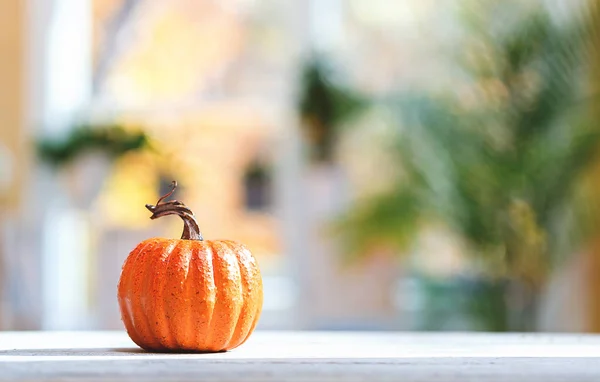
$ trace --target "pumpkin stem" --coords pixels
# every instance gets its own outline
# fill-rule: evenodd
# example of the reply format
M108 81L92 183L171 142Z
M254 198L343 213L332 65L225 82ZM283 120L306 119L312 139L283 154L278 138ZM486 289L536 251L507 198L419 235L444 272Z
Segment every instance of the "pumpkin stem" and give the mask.
M146 204L146 208L152 213L151 219L156 219L163 216L174 214L182 218L184 223L184 227L181 239L186 240L203 240L203 238L193 212L184 204L176 200L165 202L162 201L171 196L177 187L177 182L173 181L171 185L171 190L166 194L160 197L160 198L155 205Z

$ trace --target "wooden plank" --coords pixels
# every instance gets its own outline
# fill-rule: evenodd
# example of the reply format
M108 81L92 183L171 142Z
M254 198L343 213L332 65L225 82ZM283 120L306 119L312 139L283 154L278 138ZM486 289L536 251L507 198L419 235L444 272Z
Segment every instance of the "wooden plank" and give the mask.
M296 381L308 379L338 381L370 380L411 381L466 381L471 380L500 381L600 381L600 336L589 335L529 334L453 334L323 332L258 332L242 347L227 353L209 354L154 354L141 351L121 332L0 332L0 380L35 380L86 381L107 380L124 381L137 380L152 381L185 380Z

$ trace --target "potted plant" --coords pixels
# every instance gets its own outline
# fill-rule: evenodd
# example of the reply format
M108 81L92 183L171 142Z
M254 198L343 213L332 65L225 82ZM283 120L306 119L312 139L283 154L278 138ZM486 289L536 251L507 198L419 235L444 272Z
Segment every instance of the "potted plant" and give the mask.
M67 188L75 202L82 207L87 208L96 196L108 174L111 162L129 152L140 150L148 146L148 139L144 132L138 131L131 131L118 124L92 125L82 124L73 128L66 137L54 138L43 137L36 142L36 148L38 156L43 162L55 169L59 169L63 178L68 184Z
M335 146L343 124L353 117L367 106L367 99L345 86L340 79L333 76L336 72L331 61L319 56L315 56L307 61L302 71L301 78L299 100L297 107L301 122L302 132L309 149L308 157L314 163L331 163L334 159Z
M566 231L574 187L579 175L595 158L599 134L585 112L593 100L584 100L581 81L586 72L584 54L587 46L586 21L568 25L559 25L544 11L538 10L496 30L492 19L497 18L499 4L488 2L489 8L468 19L469 44L462 47L456 77L465 80L446 94L402 94L390 102L399 122L395 152L400 174L388 191L366 200L345 216L341 225L344 241L353 252L368 253L370 246L386 244L406 253L424 225L435 222L451 228L465 243L464 254L472 260L469 275L441 281L420 277L428 301L451 300L450 309L463 309L481 330L534 330L539 296L554 264L570 249ZM435 322L428 329L440 328Z

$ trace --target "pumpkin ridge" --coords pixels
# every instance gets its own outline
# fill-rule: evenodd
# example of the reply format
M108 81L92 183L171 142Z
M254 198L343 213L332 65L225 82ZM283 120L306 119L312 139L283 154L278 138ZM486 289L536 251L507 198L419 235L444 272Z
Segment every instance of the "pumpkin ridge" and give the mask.
M163 338L165 341L164 347L170 349L176 348L177 344L172 325L173 320L171 316L167 316L167 303L168 293L166 289L169 287L168 279L171 262L176 255L180 253L180 247L183 241L176 241L174 246L169 251L166 259L165 272L167 281L163 284L156 298L157 304L156 311L161 313L163 321L166 323L166 328L165 333L163 333L157 338Z
M249 280L248 289L248 293L252 298L253 305L254 309L251 310L250 317L248 324L247 331L245 332L237 345L238 346L244 343L253 331L259 319L260 313L262 309L263 288L261 275L257 260L247 248L242 243L241 245L245 259L244 264L245 268L248 272ZM261 291L257 295L256 291Z
M206 348L205 341L211 329L211 322L215 296L214 295L216 288L214 280L213 272L211 268L212 250L205 240L202 244L198 243L194 246L197 257L194 259L192 272L195 278L192 285L195 285L196 293L190 296L190 304L196 320L193 324L193 341L197 349L202 349Z
M121 320L125 323L126 329L133 328L133 323L131 320L131 310L132 308L131 303L127 303L128 292L130 291L129 285L131 277L129 272L125 272L125 275L120 278L117 288L117 295L118 299L123 301L121 312ZM147 245L146 241L145 241L138 244L135 249L130 252L122 267L122 273L125 269L128 271L135 257L138 253L139 248L142 248ZM125 319L129 320L129 326Z
M145 250L140 252L141 254L145 253L145 257L138 266L144 270L141 277L142 281L140 286L139 295L139 305L141 308L137 316L137 321L141 323L140 325L146 325L147 331L145 338L156 338L150 319L147 312L148 296L148 290L149 278L147 277L148 271L151 267L154 260L153 258L154 254L154 250L152 247L143 249ZM156 239L153 243L156 247L156 242L161 239ZM160 346L159 340L154 342L157 342L157 346ZM138 257L136 261L141 260ZM155 348L155 345L151 346Z
M148 268L147 264L143 261L145 256L146 257L154 252L158 238L151 241L149 246L144 248L144 251L140 251L136 259L134 264L137 268L141 268L139 275L139 288L136 289L136 281L134 278L133 294L133 298L138 301L134 305L138 307L138 311L134 311L134 318L136 321L136 329L140 337L145 341L147 346L153 348L160 344L155 340L151 329L150 324L145 308L145 301L142 300L145 295L144 286L147 278Z
M126 327L126 329L135 343L141 346L142 342L139 336L134 320L134 316L132 296L131 297L132 290L133 276L135 273L129 271L130 268L135 266L138 258L143 251L152 244L152 240L146 240L138 245L130 254L123 265L122 270L127 269L127 272L121 272L127 276L125 278L120 280L118 288L118 297L122 302L121 307L121 317Z
M202 287L201 282L199 265L201 262L200 254L204 246L202 245L191 245L191 252L188 266L188 270L186 282L188 284L187 291L187 302L189 315L188 316L188 328L189 332L186 336L190 337L191 346L190 350L198 347L200 343L200 337L199 339L200 332L193 319L198 316L195 311L195 307L197 307L197 302L194 297L200 293L199 288Z
M218 287L216 278L215 263L215 253L214 242L209 240L206 243L207 254L210 254L210 260L208 264L210 268L212 280L212 284L214 285L214 289L212 290L213 302L212 308L209 311L210 315L207 320L207 331L202 348L206 349L211 343L211 339L213 335L214 327L213 329L212 323L214 316L214 311L217 305L218 301Z
M217 337L212 339L213 349L220 350L228 349L228 344L231 333L235 330L236 322L232 319L239 314L238 312L241 308L238 303L239 293L240 275L235 273L237 264L237 258L225 241L219 240L214 243L218 244L219 250L218 251L219 259L217 266L219 278L219 286L218 293L224 302L215 306L215 314L218 320L214 326L217 327L216 333Z
M248 332L245 337L238 346L239 346L246 342L256 327L260 318L261 313L264 300L264 295L262 292L263 285L262 284L262 278L260 273L260 269L256 263L256 259L254 259L255 265L255 272L256 272L253 276L256 280L256 285L254 286L261 290L254 314L253 322Z
M215 351L221 351L228 348L226 341L229 335L229 326L234 326L231 320L232 297L231 288L233 283L237 282L237 280L231 280L228 260L229 250L221 240L213 241L216 256L214 268L215 284L217 285L216 292L216 299L211 326L212 330L209 337L208 344L209 349Z
M242 316L246 302L244 297L246 292L246 281L243 276L240 264L239 257L237 254L237 250L239 246L234 242L229 240L225 240L221 242L224 242L225 246L232 250L231 254L235 259L235 263L237 266L239 277L239 294L241 299L239 303L239 307L236 318L231 320L235 323L230 334L224 346L231 349L231 344L232 340L237 332L242 322L240 319Z
M179 347L183 349L193 348L189 340L192 329L191 298L191 286L193 285L190 279L190 268L193 256L196 249L192 241L187 240L183 240L185 247L181 254L182 264L185 270L183 276L181 294L181 298L183 302L181 305L184 311L183 315L175 314L174 318L179 324L178 326L180 330L175 334L178 334L180 338L176 335L175 340Z
M148 284L145 292L148 300L144 307L145 312L148 316L152 334L157 341L159 348L164 348L164 344L161 340L161 334L164 330L164 318L160 317L160 309L157 308L159 303L158 296L160 293L164 270L164 262L178 242L165 239L162 242L164 247L152 254L150 261L147 265L151 276L147 280Z
M264 297L260 295L260 301L257 305L253 323L248 333L244 339L240 344L241 345L247 341L250 336L253 332L257 325L261 315L263 302Z

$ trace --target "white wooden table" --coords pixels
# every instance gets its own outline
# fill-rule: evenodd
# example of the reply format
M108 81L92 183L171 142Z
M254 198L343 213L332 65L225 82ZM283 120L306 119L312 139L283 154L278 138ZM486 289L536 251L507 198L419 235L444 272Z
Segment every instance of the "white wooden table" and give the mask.
M246 344L231 352L215 354L154 354L143 352L132 343L124 332L0 332L0 380L105 381L197 381L204 380L227 381L290 381L313 380L346 381L368 380L411 381L595 381L600 381L600 336L582 335L515 334L452 334L317 332L256 332Z

